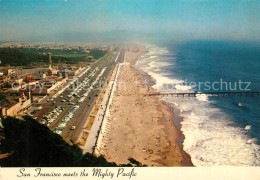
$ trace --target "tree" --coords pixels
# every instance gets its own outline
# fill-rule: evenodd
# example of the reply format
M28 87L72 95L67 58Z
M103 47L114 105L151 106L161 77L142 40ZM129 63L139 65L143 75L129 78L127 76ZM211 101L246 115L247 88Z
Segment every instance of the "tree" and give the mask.
M35 120L28 116L27 116L20 120L12 117L8 117L2 120L3 127L2 131L6 139L2 142L0 151L3 153L8 153L12 154L7 158L1 159L0 166L5 167L89 167L93 166L98 167L107 167L118 166L114 163L107 162L105 158L102 156L97 157L93 155L88 153L83 156L81 151L77 145L70 145L65 142L62 137L50 131L48 127L39 123ZM139 162L132 159L130 159L130 164L124 165L120 166L142 166Z

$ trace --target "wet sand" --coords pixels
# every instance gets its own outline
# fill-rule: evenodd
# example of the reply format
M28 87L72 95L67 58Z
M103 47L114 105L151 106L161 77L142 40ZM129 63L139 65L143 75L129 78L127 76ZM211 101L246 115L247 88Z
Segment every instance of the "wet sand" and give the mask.
M115 162L119 164L126 164L129 158L133 158L140 162L149 166L182 166L184 161L181 148L176 141L180 136L180 134L173 122L173 114L163 102L156 97L143 96L148 93L152 93L148 86L144 85L144 79L140 74L133 66L138 58L146 52L144 48L137 49L136 48L131 48L126 52L124 65L121 65L118 80L118 85L113 98L112 104L110 107L110 115L107 120L108 120L110 124L108 133L106 134L107 138L106 146L99 152L104 155L107 160L111 162Z

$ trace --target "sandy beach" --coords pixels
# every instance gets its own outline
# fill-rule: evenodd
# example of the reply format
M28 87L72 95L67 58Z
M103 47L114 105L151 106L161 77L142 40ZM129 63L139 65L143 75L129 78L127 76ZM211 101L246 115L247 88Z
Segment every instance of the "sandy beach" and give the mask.
M144 79L133 66L138 58L145 53L145 48L129 48L125 55L125 60L120 69L117 88L115 92L110 110L110 114L107 120L109 123L109 129L106 135L107 139L106 143L100 151L108 161L115 162L119 164L128 163L128 158L133 158L140 162L149 166L182 166L184 159L181 152L181 149L176 142L180 135L178 130L173 123L173 114L163 102L156 97L144 96L147 93L151 93L151 91L144 83Z

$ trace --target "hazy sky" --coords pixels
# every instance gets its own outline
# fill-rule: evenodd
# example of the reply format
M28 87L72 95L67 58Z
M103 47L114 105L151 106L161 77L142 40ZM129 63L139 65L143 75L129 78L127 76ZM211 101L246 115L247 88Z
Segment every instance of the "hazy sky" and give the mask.
M214 39L225 39L260 40L260 0L0 0L0 40L30 40L30 38L39 36L43 38L48 35L66 34L75 33L97 32L101 33L106 32L121 31L145 33L149 33L158 36L170 36L170 38L177 38Z

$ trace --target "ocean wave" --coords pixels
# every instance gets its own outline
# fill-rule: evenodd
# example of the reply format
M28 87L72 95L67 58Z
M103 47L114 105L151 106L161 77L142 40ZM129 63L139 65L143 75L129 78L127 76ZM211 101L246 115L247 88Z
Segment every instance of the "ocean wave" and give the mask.
M209 99L207 95L205 94L199 94L201 95L197 95L196 98L200 101L204 101L205 102L209 101Z
M189 91L193 89L192 88L191 86L187 86L178 84L176 85L175 86L176 90L180 90L181 92L185 91ZM178 81L181 82L183 81Z
M256 144L257 139L250 139L247 132L251 128L244 128L236 127L230 117L218 108L212 106L213 101L209 99L207 95L199 95L194 98L184 98L164 97L163 100L169 103L180 112L180 116L183 120L181 122L181 130L185 137L183 144L185 150L191 157L192 161L195 166L216 166L223 165L246 166L251 166L260 165L260 146ZM167 49L154 46L150 46L149 53L145 56L141 57L137 62L136 67L149 75L157 81L153 88L158 91L162 91L164 86L171 84L175 86L171 90L178 92L187 92L192 91L192 87L181 85L184 81L181 79L177 79L170 72L166 71L164 67L170 66L174 66L174 57L170 58L170 54Z
M170 78L165 75L167 74L156 73L159 71L146 71L146 73L152 77L152 78L156 80L156 81L155 85L152 86L155 90L160 91L158 90L168 91L173 89L173 86L171 85L178 84L179 84L183 82L183 81L175 79ZM146 70L148 69L143 69Z
M249 126L248 124L245 128L245 130L249 131L251 128L250 124Z
M196 166L228 165L245 166L252 166L260 164L259 159L256 159L255 156L259 156L259 146L253 146L250 144L248 144L249 138L244 132L243 129L237 128L239 127L230 126L231 122L229 117L223 113L220 109L215 108L211 108L208 102L200 103L192 102L194 103L189 102L190 108L185 108L193 110L191 114L180 113L183 119L182 123L182 130L185 136L184 145L184 150L191 155L192 161ZM181 105L179 107L183 109Z

